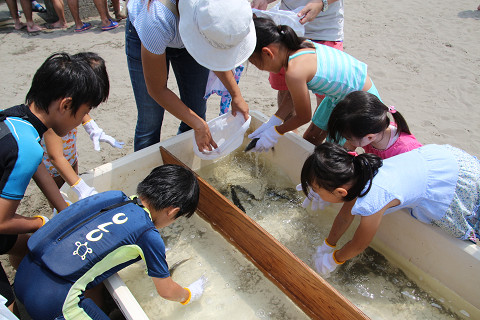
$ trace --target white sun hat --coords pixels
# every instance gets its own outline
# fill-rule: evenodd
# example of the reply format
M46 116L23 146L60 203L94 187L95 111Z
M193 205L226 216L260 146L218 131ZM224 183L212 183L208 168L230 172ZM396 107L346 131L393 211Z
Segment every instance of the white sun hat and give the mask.
M253 22L251 4L246 0L178 0L179 14L179 29L182 40L187 50L198 63L213 71L223 71L232 70L250 57L256 45L256 38L255 27Z
M240 147L243 142L245 133L250 126L251 116L249 116L246 122L242 113L238 112L235 117L229 112L209 121L208 124L212 137L217 144L218 148L214 149L211 151L205 151L201 152L198 148L194 134L193 139L193 150L196 155L202 159L207 160L213 160L227 155L239 147Z

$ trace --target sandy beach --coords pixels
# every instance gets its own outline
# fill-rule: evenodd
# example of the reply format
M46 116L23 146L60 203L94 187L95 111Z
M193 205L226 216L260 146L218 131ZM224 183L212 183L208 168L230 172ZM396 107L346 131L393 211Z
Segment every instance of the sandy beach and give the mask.
M405 117L411 130L422 143L452 144L480 157L480 114L477 109L480 105L480 11L476 10L480 1L455 1L442 4L432 0L409 3L392 0L350 1L345 3L345 51L368 65L370 75L387 105L394 105ZM95 17L89 20L94 26L91 30L78 34L73 32L73 26L65 30L46 31L35 34L14 30L13 24L4 24L0 29L0 108L6 108L22 103L29 88L33 74L43 61L52 53L62 51L73 53L84 51L92 51L101 55L106 61L111 83L110 100L92 111L91 115L106 133L125 143L125 148L118 150L104 143L100 152L94 151L92 142L81 127L78 132L79 172L84 172L133 152L133 138L137 112L129 77L124 48L125 20L114 30L103 33L99 27L100 19ZM268 116L276 112L276 92L269 86L268 74L247 63L239 84L243 95L251 110L258 110ZM18 212L27 216L39 214L50 216L51 212L45 199L34 183L31 183ZM162 131L162 141L176 134L179 120L166 113ZM219 99L213 95L208 102L207 120L215 118L219 112ZM169 82L172 89L176 90L176 85L171 72ZM4 2L0 5L3 12L8 9ZM3 263L6 270L13 274L7 263Z

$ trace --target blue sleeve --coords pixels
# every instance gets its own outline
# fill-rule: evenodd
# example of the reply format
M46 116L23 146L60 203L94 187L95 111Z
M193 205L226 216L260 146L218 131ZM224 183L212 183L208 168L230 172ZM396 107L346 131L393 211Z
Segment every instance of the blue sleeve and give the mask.
M10 118L1 124L6 125L11 133L5 136L1 139L2 145L0 152L0 165L1 169L0 192L0 197L13 200L21 200L32 177L42 160L43 150L38 142L38 134L34 128L27 122Z
M164 242L159 233L157 229L151 229L142 236L137 243L142 249L147 267L147 272L150 277L165 278L170 276L166 259L165 248Z

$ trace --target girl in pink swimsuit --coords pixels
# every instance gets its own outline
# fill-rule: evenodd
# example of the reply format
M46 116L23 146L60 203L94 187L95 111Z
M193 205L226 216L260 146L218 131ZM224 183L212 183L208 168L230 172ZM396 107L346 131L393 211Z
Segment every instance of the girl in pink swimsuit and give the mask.
M410 131L408 126L403 116L392 106L389 107L382 103L376 96L365 91L356 91L349 94L334 107L328 122L328 131L329 135L333 141L339 141L344 137L347 141L346 147L362 147L366 153L373 153L384 159L421 147L422 145ZM388 116L389 114L393 117L393 123Z

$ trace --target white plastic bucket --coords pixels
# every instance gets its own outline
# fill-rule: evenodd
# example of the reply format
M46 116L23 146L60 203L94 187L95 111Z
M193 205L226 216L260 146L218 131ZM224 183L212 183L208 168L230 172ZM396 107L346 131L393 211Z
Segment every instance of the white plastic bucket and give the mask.
M235 117L229 112L209 121L208 125L213 139L219 147L211 151L199 151L194 134L193 139L193 152L200 158L206 160L214 160L227 155L239 147L243 144L244 135L250 125L251 119L250 115L246 122L243 115L239 111Z

